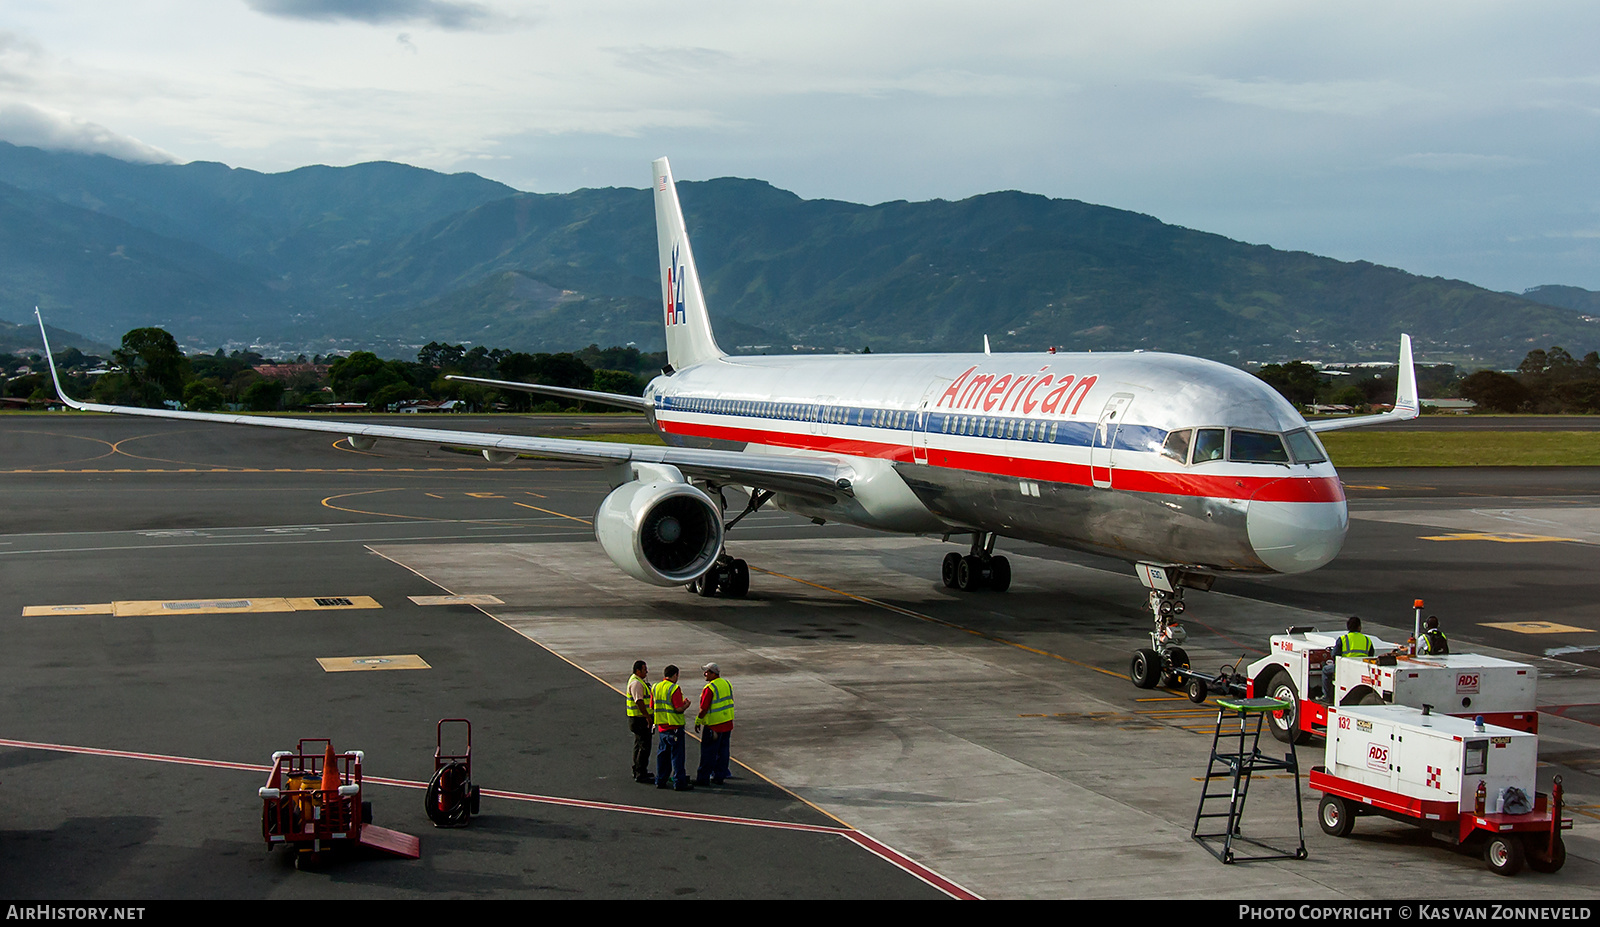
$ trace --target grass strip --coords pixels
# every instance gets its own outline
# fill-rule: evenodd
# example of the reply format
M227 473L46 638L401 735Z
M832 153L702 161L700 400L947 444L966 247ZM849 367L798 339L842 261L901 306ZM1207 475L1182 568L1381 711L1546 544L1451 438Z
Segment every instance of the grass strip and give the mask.
M1408 432L1352 429L1348 431L1326 433L1319 436L1336 467L1571 466L1600 466L1600 431L1512 432Z

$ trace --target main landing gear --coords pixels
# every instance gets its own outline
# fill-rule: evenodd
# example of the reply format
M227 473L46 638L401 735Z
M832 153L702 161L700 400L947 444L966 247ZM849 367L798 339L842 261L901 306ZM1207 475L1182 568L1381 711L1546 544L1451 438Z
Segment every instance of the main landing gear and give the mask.
M1008 558L994 555L993 550L997 535L992 532L974 532L970 554L963 556L954 552L946 554L941 567L941 577L945 587L969 591L984 589L1002 592L1009 588L1011 580L1011 570Z
M1144 585L1149 588L1148 603L1155 623L1151 635L1151 647L1135 650L1130 667L1130 679L1138 688L1149 689L1157 687L1171 688L1184 684L1189 674L1189 661L1186 651L1180 646L1188 636L1179 619L1185 610L1183 591L1185 587L1209 590L1214 580L1214 575L1189 572L1177 568L1141 563L1136 566L1136 571Z
M699 578L691 581L686 587L691 593L705 597L721 596L732 598L743 598L749 593L750 573L746 560L729 557L724 551L713 567Z
M749 593L750 573L746 560L731 557L724 548L711 568L705 574L685 585L689 592L704 597L722 596L732 598L743 598ZM745 509L731 521L724 525L724 533L728 532L742 519L758 510L773 494L768 491L756 491L751 496ZM726 504L719 487L716 492L716 498L725 510Z

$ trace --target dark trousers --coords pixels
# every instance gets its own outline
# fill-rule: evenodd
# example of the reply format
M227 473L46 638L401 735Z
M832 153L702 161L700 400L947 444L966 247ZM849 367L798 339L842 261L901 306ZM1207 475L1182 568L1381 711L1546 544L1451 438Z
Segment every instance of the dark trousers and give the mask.
M629 728L633 735L632 770L633 777L637 780L649 775L649 767L653 733L653 726L648 716L633 716L628 718Z
M696 777L698 783L729 778L731 730L726 732L717 732L708 728L702 732L700 759Z

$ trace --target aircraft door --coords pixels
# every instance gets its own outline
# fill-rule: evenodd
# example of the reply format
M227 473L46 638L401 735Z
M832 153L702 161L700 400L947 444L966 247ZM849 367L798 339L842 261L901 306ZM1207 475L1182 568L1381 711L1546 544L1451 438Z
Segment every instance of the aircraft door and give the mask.
M1111 488L1116 439L1128 407L1135 397L1131 394L1119 393L1112 396L1100 414L1091 445L1090 457L1091 479L1095 488Z
M930 408L935 396L941 394L951 381L949 378L937 378L925 391L915 415L912 439L912 458L914 463L927 464L929 442Z
M812 407L810 429L813 434L825 435L829 433L828 424L836 409L833 403L836 397L830 396L821 397L820 402Z

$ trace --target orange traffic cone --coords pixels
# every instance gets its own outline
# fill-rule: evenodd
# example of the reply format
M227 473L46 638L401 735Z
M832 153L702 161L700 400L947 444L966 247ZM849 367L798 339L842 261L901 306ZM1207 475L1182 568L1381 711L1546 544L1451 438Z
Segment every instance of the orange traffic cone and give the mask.
M340 777L331 742L326 747L323 762L321 789L325 791L336 791L340 785Z

